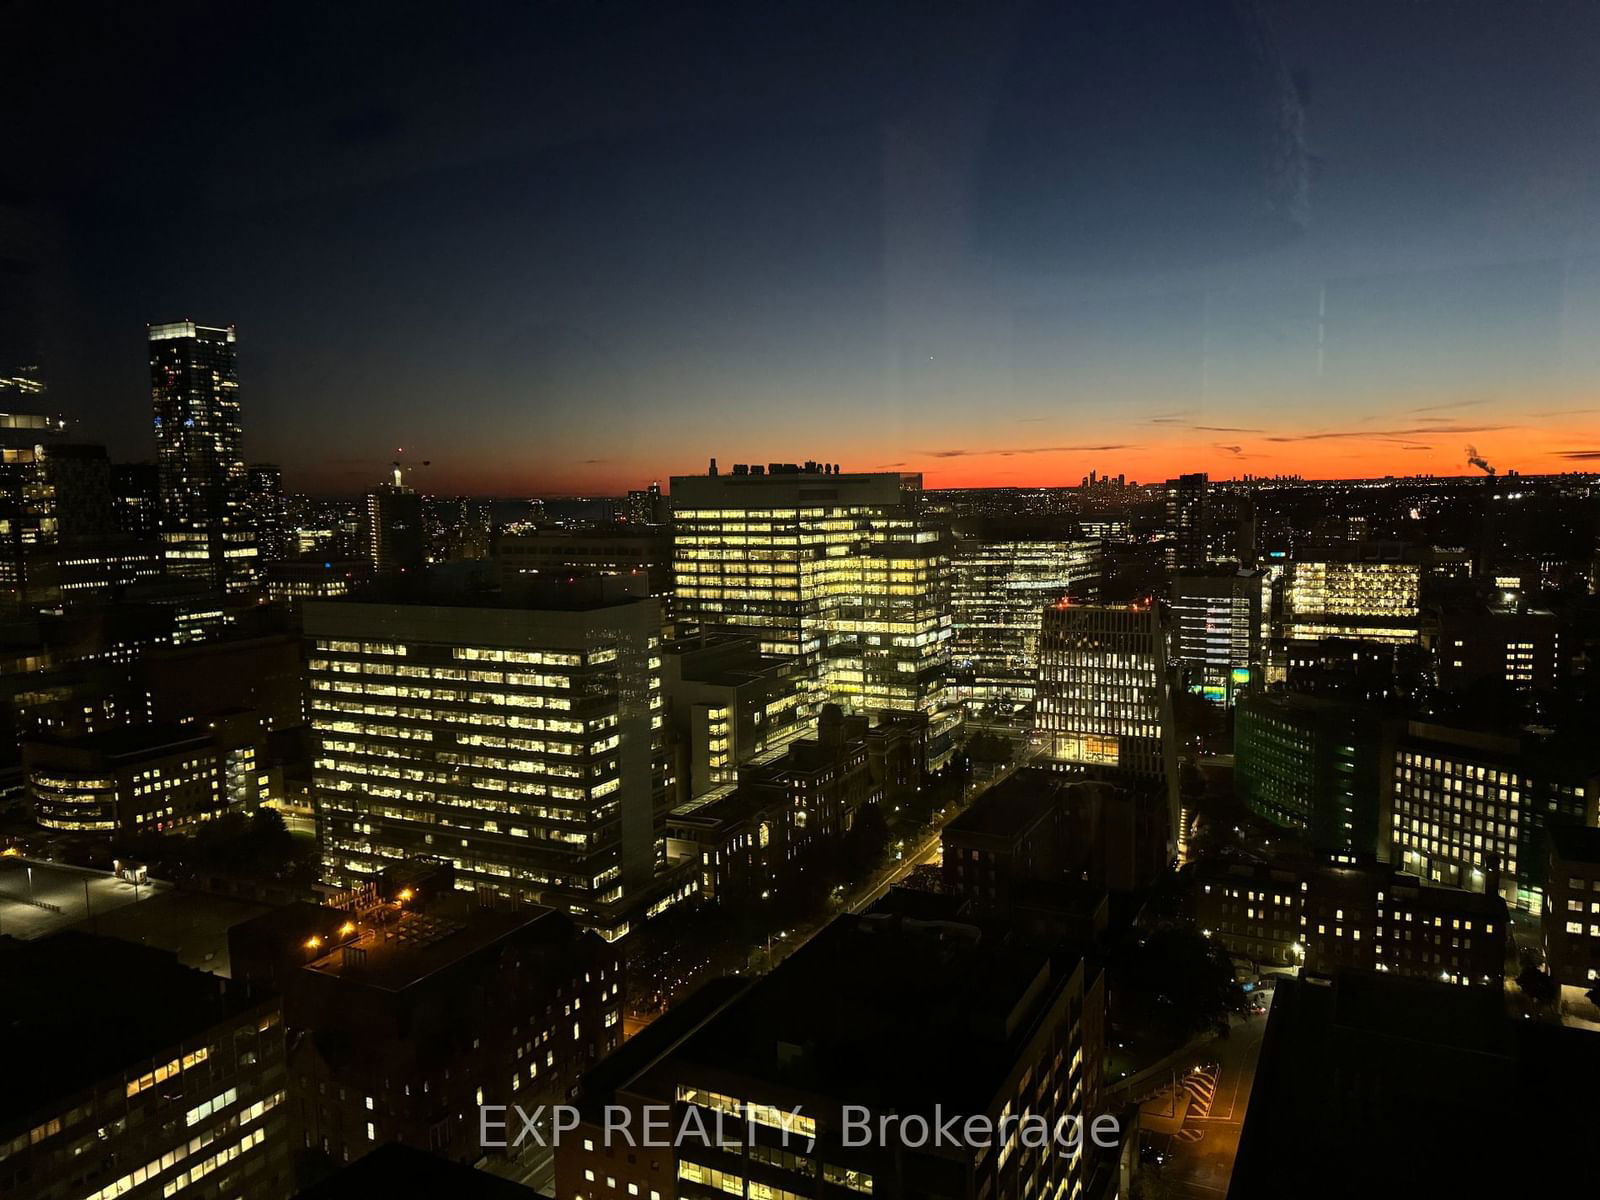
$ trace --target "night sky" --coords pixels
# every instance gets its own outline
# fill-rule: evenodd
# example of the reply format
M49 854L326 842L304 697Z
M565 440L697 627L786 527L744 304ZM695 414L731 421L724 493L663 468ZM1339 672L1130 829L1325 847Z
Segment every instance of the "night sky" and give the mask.
M1074 483L1091 468L1147 480L1185 471L1326 476L1465 472L1469 443L1503 471L1590 470L1600 453L1600 6L1585 0L1132 0L1119 3L800 2L229 5L171 0L157 4L20 3L0 9L0 349L40 356L57 406L121 458L151 456L144 323L186 318L238 326L247 456L281 463L295 488L352 493L379 479L396 446L434 463L422 486L487 495L615 491L720 462L822 459L854 468L922 470L930 486Z

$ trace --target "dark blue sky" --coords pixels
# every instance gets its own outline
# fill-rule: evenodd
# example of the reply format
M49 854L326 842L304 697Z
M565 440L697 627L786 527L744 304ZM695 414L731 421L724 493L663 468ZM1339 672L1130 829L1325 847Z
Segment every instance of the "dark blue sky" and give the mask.
M1525 471L1583 465L1600 444L1600 72L1600 5L1565 1L1129 0L1124 3L704 3L160 6L24 4L7 9L0 165L0 243L12 325L34 324L56 401L123 456L148 454L142 324L183 317L238 325L248 450L309 489L354 490L376 479L397 445L433 461L434 487L489 493L616 489L721 460L822 457L861 468L900 465L939 483L1073 482L1091 467L1153 478L1186 469L1324 474L1461 470L1465 442Z

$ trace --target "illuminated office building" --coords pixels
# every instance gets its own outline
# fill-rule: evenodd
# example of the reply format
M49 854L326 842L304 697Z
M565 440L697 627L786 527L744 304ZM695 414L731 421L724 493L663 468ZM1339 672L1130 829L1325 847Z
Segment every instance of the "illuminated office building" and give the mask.
M1236 696L1250 688L1254 670L1261 667L1265 612L1270 604L1270 593L1264 572L1251 571L1181 573L1173 579L1170 592L1173 630L1173 652L1183 688L1217 704L1232 705Z
M108 729L74 738L23 741L22 752L35 819L46 829L120 835L184 831L225 814L254 811L260 797L262 784L255 724L251 717L211 722L208 727L153 724Z
M1391 860L1405 870L1433 882L1480 891L1496 885L1507 903L1538 914L1543 910L1547 867L1545 829L1558 823L1597 825L1600 767L1587 747L1575 752L1529 736L1509 736L1413 721L1395 749L1391 803Z
M31 551L26 558L26 597L30 605L53 609L77 603L117 599L141 581L155 580L163 575L163 556L161 543L135 540L118 534L99 537L72 537Z
M1165 794L1173 847L1177 845L1178 825L1176 764L1166 652L1166 632L1160 611L1150 600L1124 605L1086 605L1062 601L1043 610L1037 707L1037 726L1046 739L1046 752L1055 762L1114 779L1155 784Z
M332 883L357 884L398 858L437 857L454 863L458 887L557 907L611 939L625 934L636 911L647 905L657 866L664 862L664 821L668 789L657 601L629 593L621 580L590 577L548 586L515 606L488 607L479 598L440 595L428 604L305 601L302 624L311 646L309 719L318 743L313 783L323 834L324 868Z
M70 930L29 942L0 937L0 977L27 983L0 992L0 1059L28 1086L10 1088L0 1106L0 1194L11 1200L183 1200L225 1196L274 1199L294 1191L286 1126L284 1043L279 998L179 964L171 952Z
M1564 988L1582 993L1600 987L1600 829L1567 823L1551 825L1548 832L1547 897L1542 923L1545 964L1553 980Z
M1059 539L994 521L963 521L956 526L953 555L951 680L955 697L972 709L990 706L1006 714L1032 701L1037 676L1041 610L1067 594L1081 600L1094 600L1102 567L1102 547L1099 541Z
M361 591L372 581L373 570L371 562L365 558L345 559L330 559L319 556L291 558L267 564L263 572L268 598L295 608L308 599L335 599Z
M152 401L161 490L162 532L169 573L201 580L211 586L231 592L253 588L258 564L258 547L247 509L247 475L243 458L234 328L212 328L185 321L148 327Z
M1283 636L1290 640L1318 640L1331 637L1371 640L1396 644L1416 643L1420 634L1420 563L1411 561L1344 560L1292 561L1283 582Z
M60 418L36 412L0 411L0 597L19 598L25 584L25 559L31 548L54 540L54 516L42 497L48 488L43 467L50 443L60 436L65 424Z
M825 699L862 712L891 709L935 712L946 705L951 627L948 535L924 508L920 476L894 473L842 474L827 464L735 466L732 473L672 478L673 556L678 619L686 632L742 634L756 639L760 653L798 659L809 681L813 704Z
M673 737L680 760L680 799L689 800L739 780L740 769L758 757L781 753L783 747L808 731L810 723L801 719L800 689L794 660L758 655L750 638L710 637L668 643L663 647L664 685Z

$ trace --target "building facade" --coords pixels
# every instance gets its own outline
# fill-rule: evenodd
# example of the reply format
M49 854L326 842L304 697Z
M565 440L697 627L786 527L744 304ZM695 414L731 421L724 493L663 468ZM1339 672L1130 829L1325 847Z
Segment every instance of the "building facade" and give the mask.
M936 712L946 706L951 633L949 537L942 524L925 511L920 476L890 473L846 474L812 464L735 467L733 473L672 478L673 554L678 619L685 631L753 636L761 653L794 658L803 666L812 705L828 700L862 712L890 709Z
M313 556L288 558L267 564L263 572L266 592L269 599L296 608L307 599L335 599L360 593L373 581L373 563L367 558L335 559Z
M1421 569L1419 562L1377 556L1369 558L1298 560L1290 563L1283 584L1282 637L1292 641L1338 637L1401 644L1417 643L1421 633L1420 587Z
M310 720L318 745L314 785L324 841L324 866L332 882L351 886L398 858L436 856L455 863L457 886L556 907L610 938L620 937L647 897L664 856L663 826L668 787L657 602L628 593L614 581L588 579L550 587L527 608L486 608L469 603L411 604L306 601L302 612L310 649Z
M644 577L649 594L666 602L672 593L671 543L663 530L645 530L629 525L592 527L588 529L540 529L514 534L504 534L496 540L494 554L503 583L510 584L517 580L562 575L577 572Z
M751 638L725 637L680 640L663 646L664 687L678 765L679 800L690 800L718 787L736 783L741 766L777 752L811 727L803 718L802 687L794 659L759 655Z
M413 574L422 571L428 563L427 533L424 522L423 497L400 480L400 470L396 468L394 481L379 484L367 495L366 508L367 552L376 575Z
M287 1113L291 1142L326 1169L354 1161L381 1144L398 1143L471 1164L484 1158L477 1106L521 1104L526 1110L567 1099L584 1071L622 1043L623 979L620 955L561 914L542 908L480 907L423 864L404 864L325 906L299 904L267 913L229 931L230 961L234 975L281 994L290 1079Z
M1509 905L1538 914L1543 910L1547 860L1545 829L1560 822L1596 826L1600 771L1589 750L1554 746L1534 737L1512 736L1412 721L1396 746L1393 772L1391 854L1393 863L1429 881L1477 891L1496 885Z
M1441 618L1437 644L1439 683L1447 689L1465 688L1481 682L1498 682L1521 691L1554 689L1566 673L1560 621L1552 611L1524 608L1478 608L1445 612Z
M35 820L46 829L120 835L179 832L228 813L253 812L261 796L260 741L252 719L232 721L217 720L213 728L157 724L110 728L65 739L34 739L23 742L23 759Z
M1208 935L1219 939L1234 957L1262 967L1301 968L1317 974L1353 967L1473 986L1501 987L1505 973L1509 914L1499 896L1431 886L1388 865L1342 853L1313 864L1266 864L1214 861L1201 864L1195 875L1196 921Z
M1102 566L1102 544L1096 540L1068 539L991 520L958 522L953 542L952 628L952 695L970 709L1007 715L1033 701L1039 661L1040 614L1044 607L1067 595L1084 602L1096 599Z
M1548 829L1548 863L1546 902L1543 918L1545 966L1557 985L1585 992L1600 986L1600 829L1572 824L1554 824Z
M229 591L249 590L256 581L259 548L248 518L246 466L243 460L235 329L208 327L185 321L148 327L151 389L160 482L162 533L169 573L200 579L212 587Z
M280 1001L179 964L170 952L69 931L32 942L0 939L0 970L7 979L28 979L26 988L8 988L0 999L0 1049L9 1068L31 1081L0 1105L0 1192L10 1200L159 1200L236 1196L254 1200L284 1200L293 1193L285 1107L287 1083Z
M1159 608L1147 599L1127 605L1085 605L1064 601L1043 609L1037 709L1038 729L1045 739L1045 753L1055 762L1108 778L1157 785L1165 791L1168 803L1171 847L1178 845L1177 769L1166 649L1167 633Z
M0 596L13 601L21 599L25 581L25 559L30 549L54 541L54 516L44 498L47 487L44 465L50 443L59 439L65 426L61 418L41 412L0 411ZM29 393L27 400L41 398Z
M592 1135L558 1152L558 1179L576 1200L635 1194L642 1200L715 1200L729 1194L779 1200L822 1197L935 1195L959 1198L1084 1195L1096 1162L1091 1152L1073 1153L1052 1141L1014 1135L1023 1112L1037 1128L1084 1128L1099 1111L1104 1067L1104 983L1091 963L993 938L970 926L967 939L890 916L841 916L771 973L718 1007L610 1094L625 1109L661 1103L712 1134L623 1160L618 1147ZM912 1129L936 1111L961 1123L971 1116L1009 1131L986 1146L919 1146ZM872 1136L868 1146L850 1145L846 1106L865 1103L874 1129L892 1113L886 1137ZM655 1182L664 1170L672 1175L670 1188Z
M1230 706L1260 678L1267 615L1270 611L1270 589L1263 571L1229 571L1213 573L1183 572L1172 580L1170 599L1174 659L1183 688L1214 703Z
M1239 703L1235 716L1235 794L1254 814L1298 833L1315 849L1374 855L1387 852L1389 833L1386 800L1400 720L1386 715L1379 705L1351 703L1292 693L1250 696Z
M1170 541L1167 554L1168 566L1181 569L1204 567L1207 561L1207 515L1209 482L1206 473L1192 473L1168 481L1165 491L1166 523Z

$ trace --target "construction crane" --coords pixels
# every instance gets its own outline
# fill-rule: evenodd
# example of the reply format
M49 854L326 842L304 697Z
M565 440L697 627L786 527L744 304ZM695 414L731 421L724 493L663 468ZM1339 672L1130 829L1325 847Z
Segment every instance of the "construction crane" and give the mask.
M415 467L427 467L431 465L431 460L423 460L417 463L404 464L397 458L390 463L393 471L393 483L396 488L403 486L402 473L403 466L408 465ZM403 454L403 448L396 447L396 455Z

